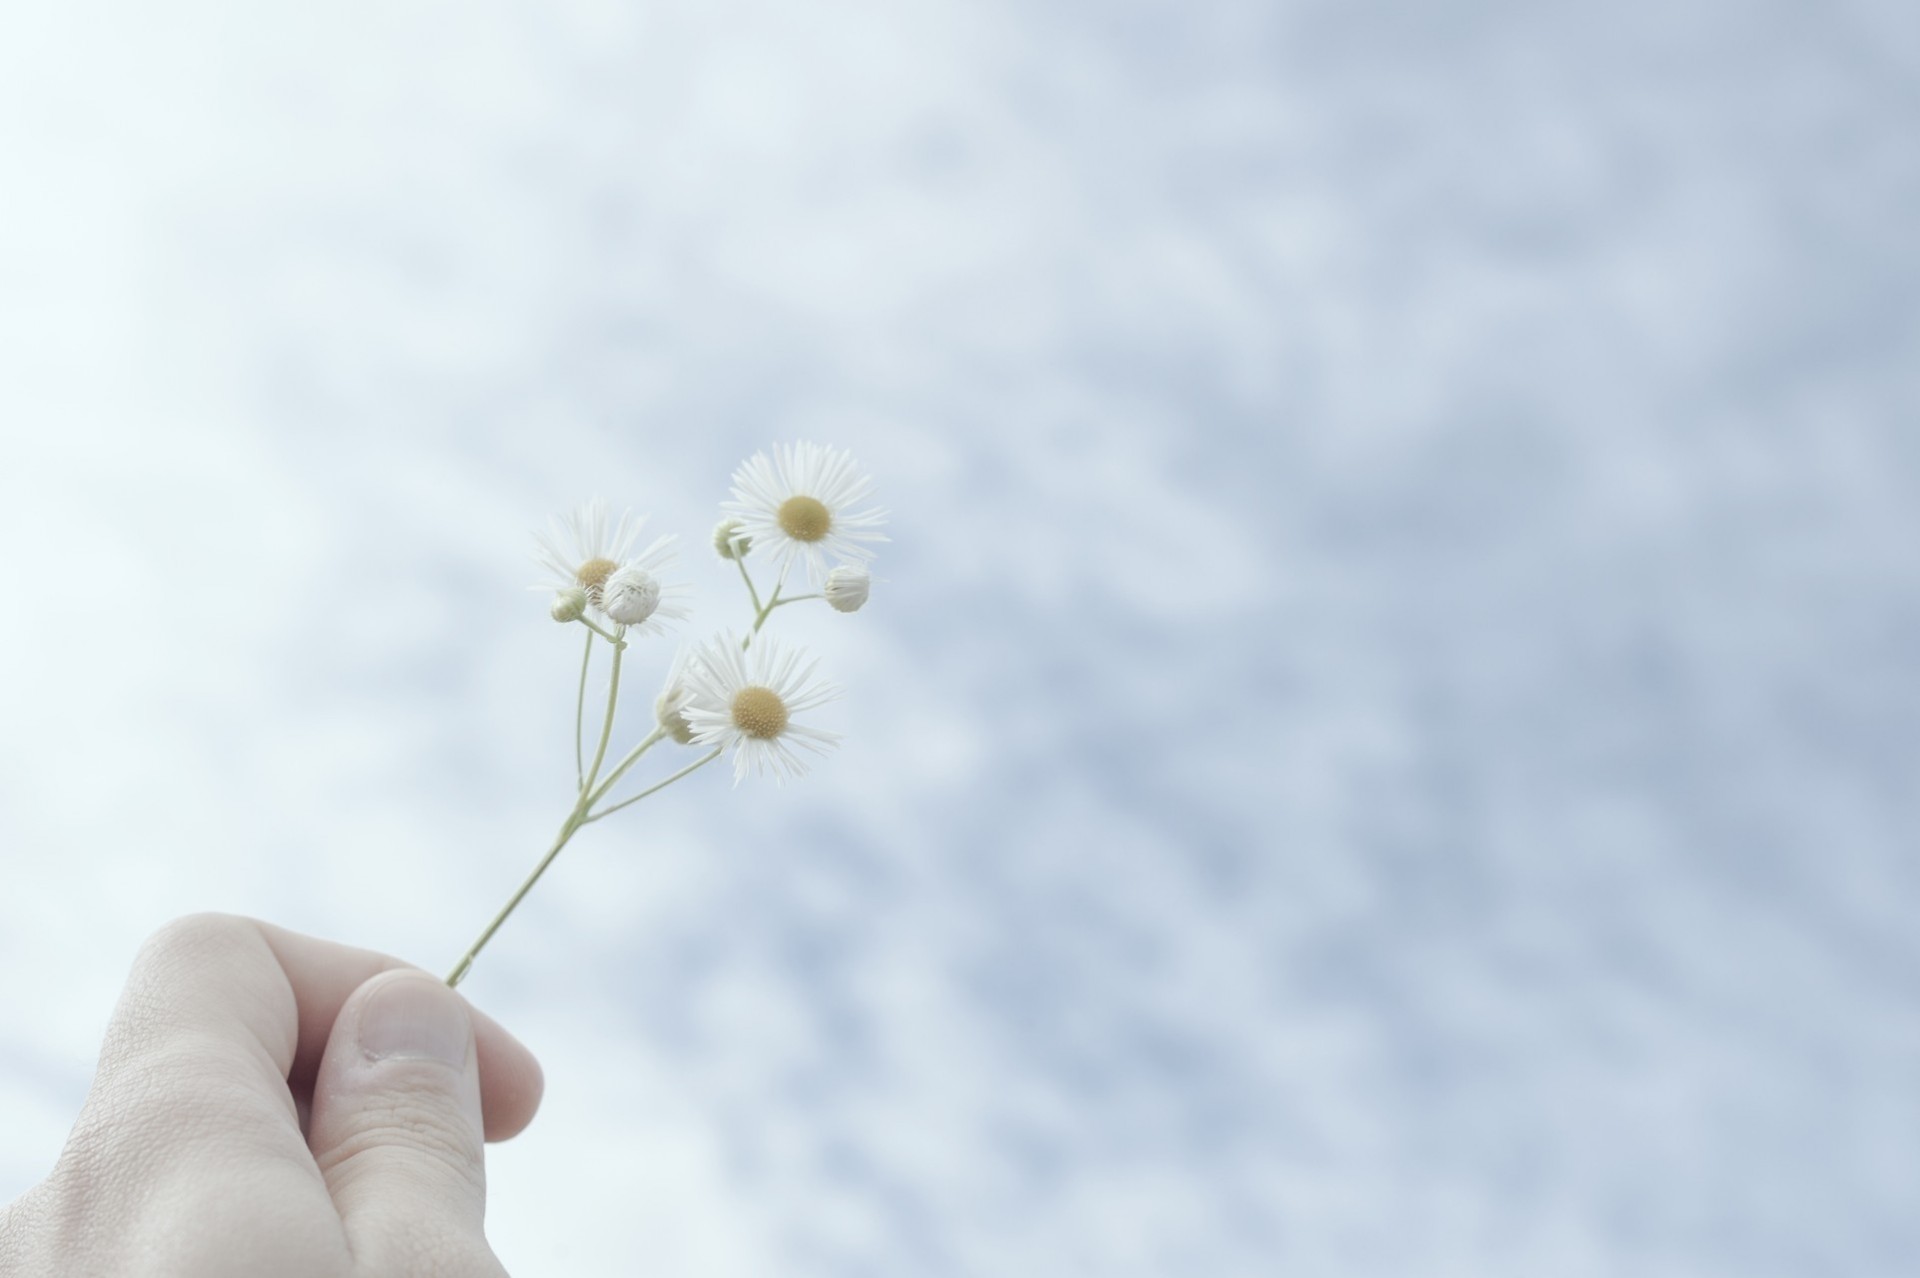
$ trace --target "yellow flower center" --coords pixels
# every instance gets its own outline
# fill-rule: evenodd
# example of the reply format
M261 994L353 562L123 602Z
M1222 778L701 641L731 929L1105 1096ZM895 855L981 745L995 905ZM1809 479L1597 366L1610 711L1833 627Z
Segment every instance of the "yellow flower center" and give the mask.
M612 574L619 568L615 561L604 558L593 558L578 566L575 575L577 583L598 603L601 589Z
M771 689L761 686L749 686L738 692L731 703L731 716L736 727L748 737L763 740L775 738L785 730L789 721L788 711L782 699Z
M816 542L826 536L831 526L830 512L822 502L810 496L794 496L783 502L777 513L777 521L782 530L795 541Z

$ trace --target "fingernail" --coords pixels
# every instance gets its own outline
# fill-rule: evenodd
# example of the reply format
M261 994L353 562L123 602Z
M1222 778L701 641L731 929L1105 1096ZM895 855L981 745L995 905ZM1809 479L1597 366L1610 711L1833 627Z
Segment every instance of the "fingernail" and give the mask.
M360 1048L369 1060L402 1059L433 1059L457 1069L464 1068L471 1039L470 1023L462 998L428 976L400 975L383 979L367 996L360 1013L358 1036Z

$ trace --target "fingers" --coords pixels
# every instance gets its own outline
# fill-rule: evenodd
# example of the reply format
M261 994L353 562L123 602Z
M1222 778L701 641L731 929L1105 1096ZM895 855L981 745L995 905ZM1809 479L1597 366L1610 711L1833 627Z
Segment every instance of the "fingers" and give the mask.
M296 1051L298 1018L294 991L261 932L245 920L215 914L176 920L150 938L139 952L107 1030L95 1082L68 1150L130 1146L148 1160L175 1160L209 1146L215 1153L265 1149L295 1158L305 1154L284 1075Z
M296 1106L305 1103L335 1020L348 996L371 976L406 966L389 956L332 943L235 916L204 913L170 922L143 946L108 1029L95 1090L143 1095L159 1089L170 1103L210 1096L213 1082L246 1092L247 1113L288 1116L293 1152L302 1152ZM540 1067L528 1050L489 1017L473 1014L487 1136L505 1140L522 1130L536 1113L544 1087Z
M375 974L409 967L396 959L374 952L340 945L263 923L254 925L271 946L296 993L298 1002L298 1044L288 1075L296 1097L304 1097L310 1090L337 1016L350 994ZM475 1033L487 1140L497 1141L511 1138L529 1125L539 1106L544 1086L542 1070L531 1052L486 1014L469 1008Z
M199 914L170 924L143 945L109 1025L94 1086L46 1188L67 1225L107 1241L144 1239L157 1228L178 1244L224 1236L209 1203L261 1225L262 1204L272 1204L273 1232L315 1262L364 1235L371 1253L395 1257L368 1273L500 1274L482 1236L481 1138L515 1135L533 1117L543 1087L539 1067L525 1048L436 979L384 956L332 944L233 916ZM432 1198L440 1209L422 1215L433 1232L395 1228L387 1198L399 1203ZM139 1262L103 1264L97 1272L145 1272L159 1252ZM382 982L414 996L382 1011ZM413 1186L413 1198L360 1188L385 1184ZM179 1220L199 1220L200 1232L177 1230Z
M284 1072L295 1054L298 1018L294 992L260 931L244 920L208 915L176 921L143 945L108 1027L93 1085L44 1190L55 1248L68 1264L20 1270L81 1273L212 1272L193 1251L197 1238L222 1237L245 1204L271 1203L273 1227L319 1261L345 1252L344 1233L298 1126ZM199 1231L178 1228L187 1219L201 1223Z
M350 1250L360 1271L375 1274L450 1273L501 1274L483 1237L485 1178L480 1070L473 1023L465 1001L430 974L399 969L374 976L347 998L332 1028L314 1083L308 1143L344 1226Z

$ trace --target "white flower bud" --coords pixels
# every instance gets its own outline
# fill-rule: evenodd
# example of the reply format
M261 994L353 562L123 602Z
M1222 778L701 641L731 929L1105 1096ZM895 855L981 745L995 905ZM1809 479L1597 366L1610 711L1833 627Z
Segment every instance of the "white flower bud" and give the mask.
M843 613L851 613L860 609L868 599L871 581L870 574L864 569L848 566L841 566L833 569L828 575L822 593L831 607Z
M612 621L623 625L638 625L651 617L660 604L661 584L652 574L638 567L628 566L609 576L602 590L601 609Z
M674 663L667 683L656 700L654 709L657 723L673 740L682 745L692 744L693 730L684 713L692 698L692 693L685 682L686 659L684 655Z
M751 540L743 531L739 520L727 519L718 524L714 531L713 540L716 551L721 558L730 560L744 557L750 548Z
M585 590L577 587L560 591L555 594L550 609L550 615L555 622L566 623L578 620L584 616L588 603L588 596Z

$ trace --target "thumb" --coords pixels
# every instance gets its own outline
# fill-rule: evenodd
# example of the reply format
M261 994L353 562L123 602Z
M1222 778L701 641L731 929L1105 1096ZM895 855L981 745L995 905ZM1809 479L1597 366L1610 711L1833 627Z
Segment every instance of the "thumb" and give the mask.
M361 1272L392 1278L421 1274L502 1274L484 1239L483 1121L473 1028L465 1000L425 972L398 969L372 977L349 996L334 1024L315 1081L308 1142L344 1226L347 1242Z

